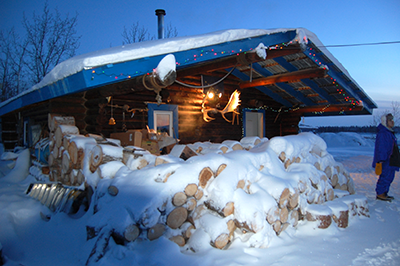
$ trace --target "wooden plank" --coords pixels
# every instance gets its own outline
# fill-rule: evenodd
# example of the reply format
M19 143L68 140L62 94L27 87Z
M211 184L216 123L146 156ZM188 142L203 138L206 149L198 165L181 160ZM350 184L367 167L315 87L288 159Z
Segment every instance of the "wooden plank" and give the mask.
M293 72L275 75L269 77L256 79L252 81L244 82L240 83L239 87L242 89L252 87L271 85L276 83L285 82L289 82L295 80L310 78L314 78L323 77L327 74L327 70L323 68L318 68L316 69L311 69L301 70Z

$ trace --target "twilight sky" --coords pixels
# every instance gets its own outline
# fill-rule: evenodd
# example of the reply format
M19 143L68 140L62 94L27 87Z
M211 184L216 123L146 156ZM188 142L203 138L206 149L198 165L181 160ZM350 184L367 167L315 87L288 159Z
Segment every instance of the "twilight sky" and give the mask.
M157 37L157 20L155 9L166 9L165 24L170 24L178 30L178 36L187 36L201 34L226 29L261 29L303 27L313 32L329 50L344 66L350 74L371 98L378 104L379 109L390 109L392 101L400 102L400 84L398 80L400 72L400 0L383 0L379 1L365 0L309 0L297 1L293 0L281 1L258 0L248 1L215 1L205 0L201 1L175 0L161 1L157 0L149 1L68 0L50 0L49 5L52 12L56 7L64 17L68 12L71 17L78 13L78 35L82 35L77 55L111 47L122 45L122 34L124 26L128 28L136 22L148 29L151 35ZM26 0L0 0L0 30L6 31L13 27L23 36L22 26L23 14L30 18L35 11L38 16L42 13L45 0L30 1ZM306 118L304 123L316 125L332 125L345 123L351 125L371 124L372 116L342 117L334 118ZM333 47L328 46L339 45L378 43L384 42L398 42L391 44Z

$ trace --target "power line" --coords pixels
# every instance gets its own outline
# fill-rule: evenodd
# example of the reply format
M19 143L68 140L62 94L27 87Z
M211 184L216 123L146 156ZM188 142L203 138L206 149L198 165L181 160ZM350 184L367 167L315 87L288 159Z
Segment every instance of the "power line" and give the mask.
M367 43L351 44L335 45L326 45L323 47L342 47L359 46L376 45L383 45L392 44L396 44L400 43L400 41L393 41L389 42L383 42L371 43Z

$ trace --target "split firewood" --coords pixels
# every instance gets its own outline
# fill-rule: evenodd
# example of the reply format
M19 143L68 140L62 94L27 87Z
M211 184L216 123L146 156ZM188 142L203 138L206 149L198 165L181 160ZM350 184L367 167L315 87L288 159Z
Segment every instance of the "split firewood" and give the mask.
M332 211L333 213L332 218L339 228L346 228L348 227L349 217L349 209L348 205L343 202L339 200L335 200L330 202L326 204Z
M235 151L236 150L243 150L243 148L241 144L240 143L240 142L232 140L226 140L221 143L225 145L226 145L230 148Z
M253 136L249 137L245 137L240 140L240 143L242 147L246 150L249 150L253 148L254 146L259 144L260 142L261 144L261 139L257 136Z
M157 224L155 225L149 229L148 228L147 237L150 241L157 239L163 235L165 231L165 225L163 224Z
M355 194L355 186L352 178L348 178L347 184L348 190L351 195Z
M189 212L193 211L196 207L197 206L197 202L194 198L190 198L186 203L186 207Z
M225 217L226 217L234 213L234 204L233 202L229 202L224 206L219 206L215 205L215 202L211 200L209 200L204 202L205 206L209 209L213 211L218 213L220 216Z
M138 226L134 224L130 224L132 225L127 226L124 232L124 237L126 241L131 242L136 240L140 233L140 230Z
M317 145L314 145L310 152L311 153L316 155L320 157L321 157L322 153L322 152L321 148Z
M331 166L328 165L325 169L324 171L327 177L330 178L332 177L333 172Z
M284 164L285 169L289 169L288 168L292 163L293 162L289 159L287 159Z
M345 184L341 184L339 188L340 189L346 191L348 191L347 183L343 183Z
M99 165L102 164L113 161L122 161L123 153L123 148L121 147L117 147L109 145L96 145L91 149L90 156L90 164L89 162L91 172L95 172Z
M185 160L189 159L189 158L197 155L197 153L188 146L186 145L176 144L173 148L169 154L178 158Z
M234 213L234 203L232 202L228 202L225 206L222 211L224 216L225 217L226 217Z
M334 215L332 217L335 222L339 228L346 228L348 227L349 211L347 210L345 211L341 211L338 216Z
M82 171L82 170L79 169L76 177L77 179L77 185L79 186L85 182L85 177Z
M292 209L296 208L299 202L299 196L300 196L298 191L296 189L296 192L294 194L290 195L287 207L292 210Z
M349 214L351 217L356 216L363 216L370 217L368 203L367 199L365 196L357 195L345 195L347 196L340 197L339 200L347 204L349 208ZM335 191L335 194L337 194L337 191ZM335 201L337 200L336 198Z
M291 210L289 222L291 223L293 227L296 227L298 225L299 217L299 212L297 209L292 211Z
M54 166L56 162L56 158L54 156L53 152L50 152L49 156L48 157L48 163L49 167L50 167Z
M280 209L276 206L272 207L268 212L266 218L267 222L272 225L276 220L280 219Z
M285 207L281 209L280 214L280 220L282 223L286 223L288 221L289 213L288 209Z
M197 192L198 191L198 187L197 184L192 183L187 185L184 191L187 196L190 197L194 196Z
M226 247L230 242L231 241L230 232L228 228L228 224L227 223L232 219L224 219L209 213L201 217L199 221L200 225L203 227L206 232L210 237L211 241L210 244L214 247L220 249L222 249Z
M323 196L322 193L320 191L313 188L308 194L307 197L307 202L310 204L316 204L321 203L324 201L322 200Z
M62 116L54 114L49 113L48 116L48 121L49 131L51 132L55 132L58 126L61 125L66 125L75 126L75 118L72 116Z
M230 148L224 145L220 145L219 149L225 154L229 149Z
M235 223L234 220L229 220L227 223L228 230L229 232L229 236L232 237L234 233L234 232L236 229L237 228Z
M155 166L159 166L158 165L167 163L169 162L163 159L158 156L155 161Z
M124 166L124 164L120 161L111 161L100 165L97 169L97 171L99 175L100 178L105 179L113 179L120 168Z
M307 221L318 221L318 228L325 229L329 227L331 225L332 221L332 211L329 207L320 205L309 205L307 208L306 217Z
M286 154L283 150L279 155L279 159L283 162L285 162L286 158Z
M78 148L75 142L70 142L69 146L68 147L68 152L70 155L71 162L72 162L74 166L79 168L81 165L81 161L83 160L84 156L84 150L82 149L78 149Z
M194 196L195 199L198 200L199 200L203 197L204 193L202 189L198 189L195 195Z
M55 159L61 158L59 156L59 147L58 147L55 145L54 144L53 150L51 152L53 155Z
M230 242L230 238L228 234L224 233L223 233L219 235L215 240L211 242L216 248L221 249L225 248L226 245Z
M187 197L185 193L181 192L176 192L172 199L172 201L173 205L178 207L181 206L186 203L187 199Z
M225 164L221 164L218 168L216 172L215 177L216 177L225 169L227 165Z
M76 126L68 125L59 125L56 130L55 133L55 137L56 145L57 147L61 147L63 143L63 137L67 135L79 135L79 130Z
M207 183L213 176L214 175L212 170L208 167L206 167L202 169L199 175L199 185L203 188L205 188L207 184Z
M280 229L279 233L276 234L280 235L280 233L281 233L287 229L287 227L291 224L287 223L283 223Z
M332 187L335 187L338 183L338 176L339 175L335 174L330 178Z
M178 246L183 247L186 243L186 242L183 236L179 235L175 236L174 236L170 238L169 238L172 242L176 243Z
M188 212L186 208L182 207L177 207L170 213L169 214L167 218L167 224L170 228L175 229L179 228L186 220L188 216Z
M102 142L106 141L106 138L100 135L96 134L89 133L84 136L92 138L96 140L96 142Z
M290 194L290 190L287 188L285 188L282 192L278 202L279 207L282 208L286 207L289 201Z
M327 201L331 201L334 200L335 194L334 196L334 192L332 188L328 188L330 189L327 189L326 194L326 199Z
M167 182L169 177L176 172L174 171L172 172L170 172L166 174L165 175L161 180L160 178L160 181L156 180L158 182L159 182L163 181L161 182L166 183Z
M194 223L193 221L198 219L205 213L206 207L204 204L200 204L200 206L199 204L191 214L190 217L190 221L191 221L193 225Z
M276 220L276 221L272 223L272 227L276 234L279 235L281 231L282 222L280 220Z
M237 185L237 189L238 188L244 189L245 185L245 181L243 179L239 180L239 181Z
M70 179L70 183L72 186L76 186L78 182L77 183L77 178L78 170L72 169L72 170L69 175Z
M62 169L61 173L64 174L68 174L72 171L73 167L68 151L64 151L62 157L61 161L62 161L61 169Z
M195 230L195 226L193 224L189 223L187 223L187 226L183 225L182 226L184 230L182 234L183 234L184 238L188 239L190 238L192 234L192 230Z

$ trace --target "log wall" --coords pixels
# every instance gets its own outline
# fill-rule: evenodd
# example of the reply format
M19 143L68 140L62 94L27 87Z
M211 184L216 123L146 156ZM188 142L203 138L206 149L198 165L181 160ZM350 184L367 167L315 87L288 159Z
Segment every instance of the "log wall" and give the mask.
M76 125L82 134L93 133L109 137L112 132L123 132L130 129L145 129L148 123L147 103L156 103L156 92L144 89L129 89L119 85L123 87L104 87L57 98L32 106L26 107L21 113L21 120L28 116L33 124L39 124L45 129L47 128L47 117L48 113L75 117ZM282 136L292 134L297 134L301 114L286 112L276 112L282 106L255 88L248 88L241 90L239 110L240 114L232 124L224 120L220 113L209 114L216 119L205 123L201 109L203 95L201 89L191 88L175 84L160 92L162 99L162 104L171 104L178 105L179 133L179 140L184 144L200 141L208 141L220 143L225 140L240 140L243 136L243 129L242 112L243 108L264 108L266 113L265 121L266 129L266 137ZM222 110L228 102L231 94L238 88L237 83L231 80L224 83L224 93L219 106L209 106ZM113 108L108 104L106 97L112 95ZM15 117L17 113L3 118L3 125L11 120L6 117ZM109 121L112 116L116 120L116 125L109 125ZM227 119L232 119L232 113L226 114ZM7 134L3 132L3 140L7 140ZM13 118L13 124L19 123ZM41 134L46 135L46 129ZM3 130L8 128L7 124ZM14 142L16 143L14 134Z

